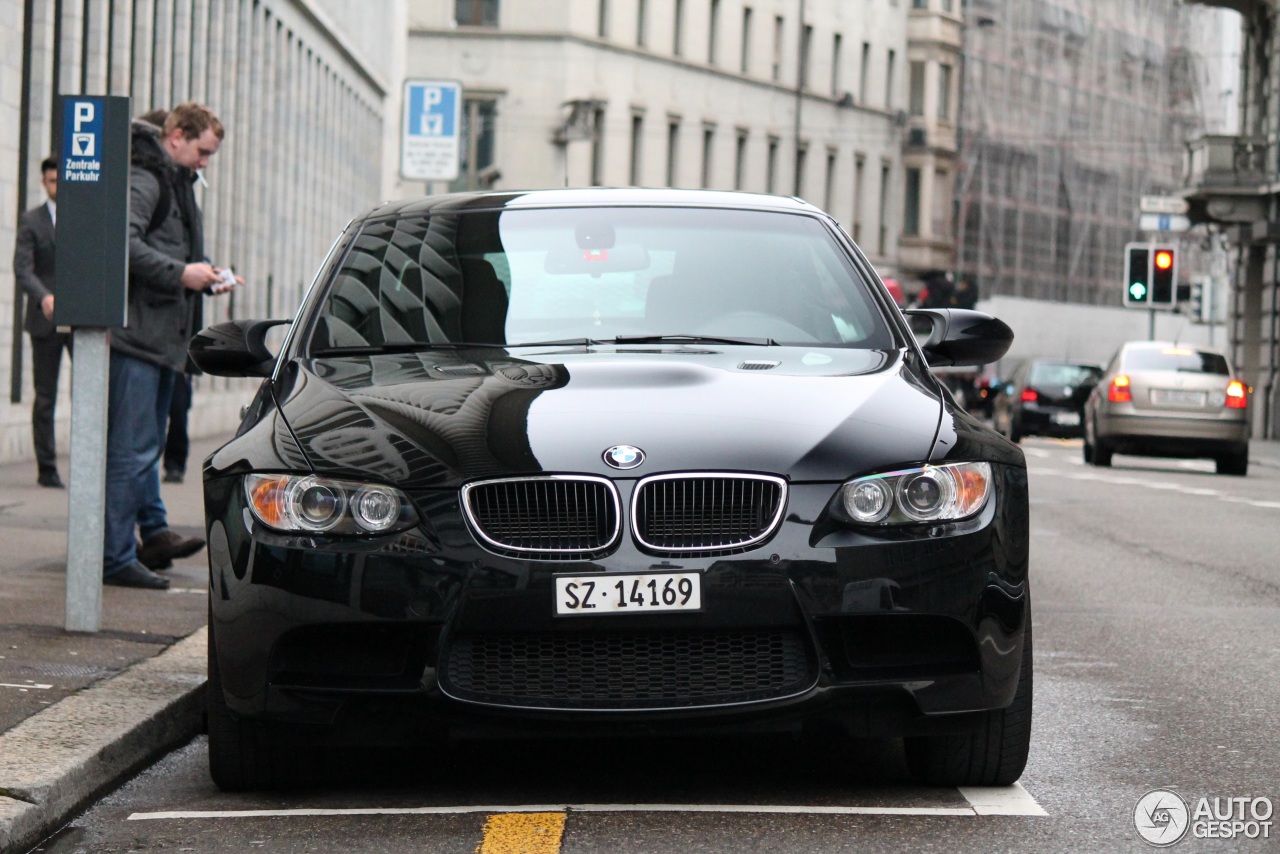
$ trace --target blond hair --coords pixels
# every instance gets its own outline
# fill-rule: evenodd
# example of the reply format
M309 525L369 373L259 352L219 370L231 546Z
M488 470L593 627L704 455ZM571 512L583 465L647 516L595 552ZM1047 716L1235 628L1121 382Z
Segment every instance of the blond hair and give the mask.
M181 129L186 140L197 139L207 130L211 130L220 141L224 136L224 126L208 106L194 102L185 102L174 107L169 113L164 122L163 133L167 136L175 129Z

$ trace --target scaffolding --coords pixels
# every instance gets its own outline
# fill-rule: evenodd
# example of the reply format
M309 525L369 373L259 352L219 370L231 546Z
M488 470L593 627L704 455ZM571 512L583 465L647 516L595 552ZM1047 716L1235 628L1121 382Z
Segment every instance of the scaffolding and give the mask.
M1123 245L1140 237L1137 214L1141 195L1174 195L1183 183L1184 142L1205 130L1199 69L1207 10L1171 0L971 0L966 4L965 71L962 110L961 172L957 186L957 273L977 280L984 296L1001 294L1049 301L1120 305Z

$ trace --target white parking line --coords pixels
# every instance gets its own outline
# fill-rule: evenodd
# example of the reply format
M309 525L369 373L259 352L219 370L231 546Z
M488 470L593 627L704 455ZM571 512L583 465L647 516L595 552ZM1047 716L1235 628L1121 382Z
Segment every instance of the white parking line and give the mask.
M959 787L959 791L970 803L978 815L1004 815L1047 816L1047 813L1023 787L1019 782L1007 787Z
M54 686L50 684L38 684L30 683L24 684L4 683L0 683L0 687L15 688L15 689L26 690L30 689L45 690L53 688Z
M570 812L597 813L658 812L823 815L966 816L992 815L1041 816L1048 815L1020 784L1007 787L969 787L958 789L970 806L953 807L804 806L792 805L682 804L550 804L528 805L468 805L425 807L347 808L310 808L263 810L206 810L143 812L130 814L127 820L234 819L238 818L385 815L434 815Z

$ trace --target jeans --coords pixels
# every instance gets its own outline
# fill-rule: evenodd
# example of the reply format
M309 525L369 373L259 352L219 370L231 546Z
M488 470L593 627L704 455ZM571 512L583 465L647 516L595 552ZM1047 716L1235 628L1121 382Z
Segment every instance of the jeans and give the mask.
M166 473L173 472L180 475L185 473L189 451L188 416L192 400L192 379L190 374L183 373L175 375L169 415L167 438L164 449L163 466Z
M106 507L103 572L105 577L114 574L136 559L136 528L140 528L144 540L168 528L165 508L160 496L159 464L163 448L174 375L172 371L111 350L110 354L106 475Z

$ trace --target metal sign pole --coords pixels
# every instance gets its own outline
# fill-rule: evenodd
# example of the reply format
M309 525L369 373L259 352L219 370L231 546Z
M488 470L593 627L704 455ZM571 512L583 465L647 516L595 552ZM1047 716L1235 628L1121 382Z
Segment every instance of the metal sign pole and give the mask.
M130 99L126 97L66 95L59 98L63 118L59 165L59 193L55 237L55 261L58 286L53 320L59 328L71 328L73 337L70 487L68 501L66 603L65 626L68 631L95 632L101 628L106 497L106 467L109 395L109 328L125 326L128 258Z
M67 543L66 626L67 631L96 632L101 628L103 555L106 503L105 473L108 413L109 350L106 329L80 328L73 332L71 443Z

